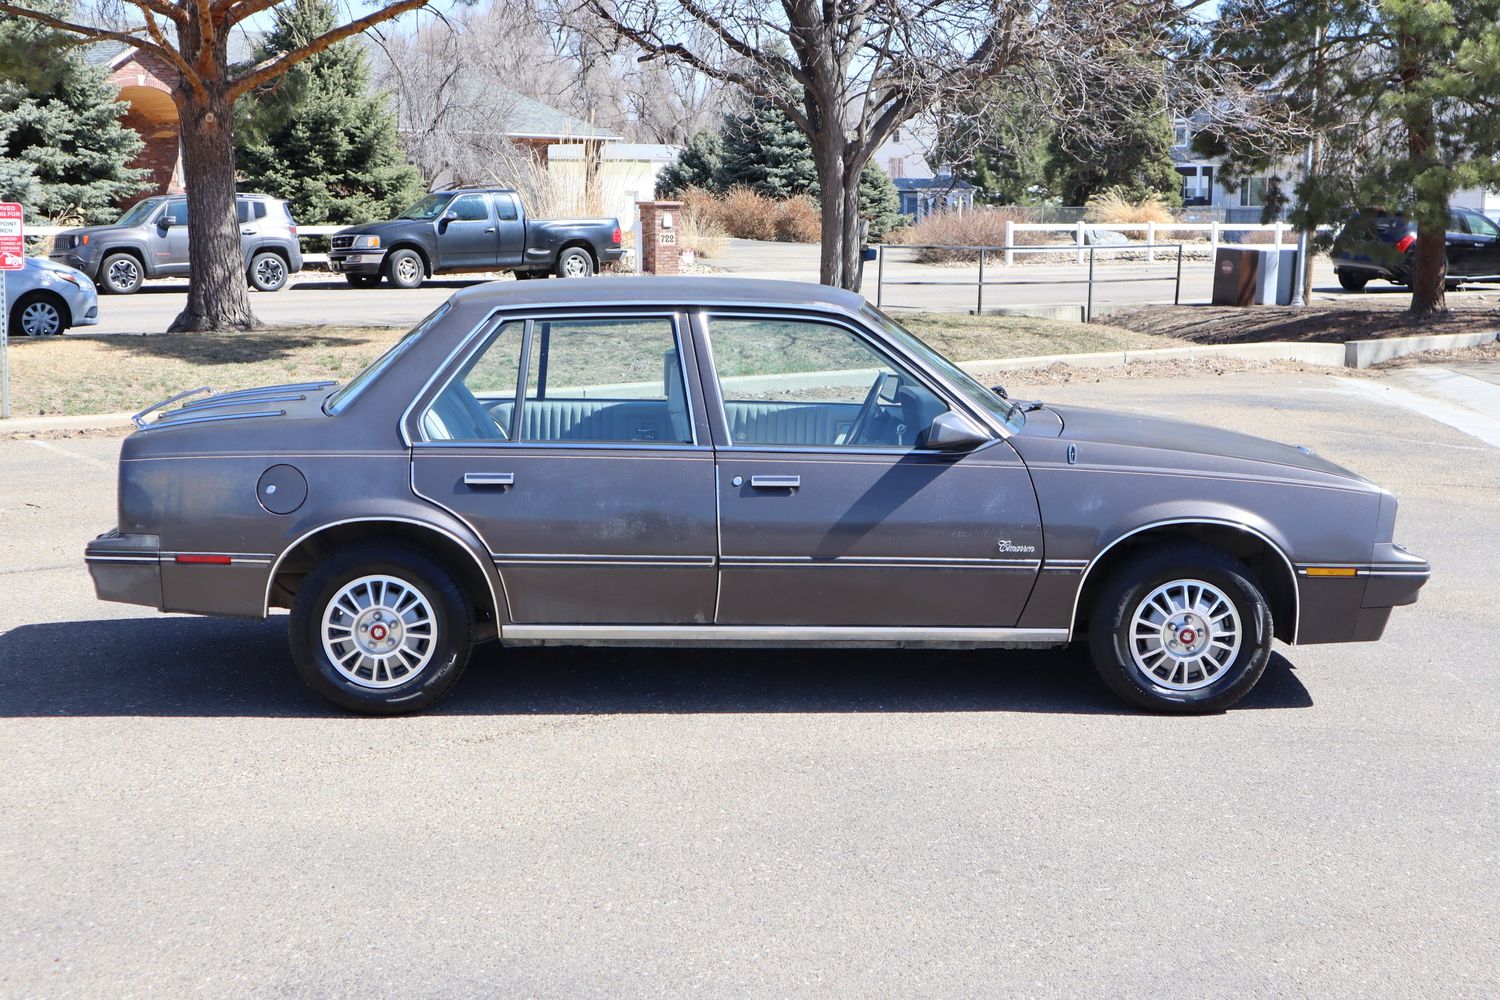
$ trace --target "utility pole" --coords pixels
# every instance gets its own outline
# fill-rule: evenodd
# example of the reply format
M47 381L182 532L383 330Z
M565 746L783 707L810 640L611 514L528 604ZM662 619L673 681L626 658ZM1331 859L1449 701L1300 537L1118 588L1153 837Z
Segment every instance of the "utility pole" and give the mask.
M1315 26L1313 58L1314 64L1311 116L1313 120L1313 128L1304 151L1303 172L1303 184L1304 200L1317 165L1319 137L1319 107L1321 87L1323 28L1321 17ZM1311 284L1311 274L1310 247L1312 234L1305 224L1299 230L1291 307L1302 307L1306 306Z

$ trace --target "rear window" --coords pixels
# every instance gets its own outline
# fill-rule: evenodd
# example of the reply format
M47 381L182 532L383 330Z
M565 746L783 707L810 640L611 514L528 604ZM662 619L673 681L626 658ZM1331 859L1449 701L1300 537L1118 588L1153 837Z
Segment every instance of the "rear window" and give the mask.
M415 326L383 355L353 379L333 393L324 404L324 411L330 415L336 415L353 402L363 390L394 364L422 338L449 310L450 304L445 302Z

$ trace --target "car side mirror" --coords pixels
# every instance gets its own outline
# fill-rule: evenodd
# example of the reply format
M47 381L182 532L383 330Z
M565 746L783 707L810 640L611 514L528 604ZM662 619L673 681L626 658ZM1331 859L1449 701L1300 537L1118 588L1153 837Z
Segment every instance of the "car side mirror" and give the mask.
M932 450L959 452L972 450L988 442L991 438L965 417L953 411L945 411L937 416L922 437L921 447Z
M169 217L164 217L157 222L158 228L164 231L170 229L174 225L174 221Z

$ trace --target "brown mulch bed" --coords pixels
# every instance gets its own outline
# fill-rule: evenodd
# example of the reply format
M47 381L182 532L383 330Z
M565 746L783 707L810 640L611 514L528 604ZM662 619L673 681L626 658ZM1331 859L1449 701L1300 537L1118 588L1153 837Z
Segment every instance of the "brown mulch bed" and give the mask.
M1212 306L1142 306L1110 311L1100 318L1112 325L1146 333L1174 337L1200 344L1230 344L1270 341L1330 342L1421 335L1500 331L1500 303L1456 305L1446 314L1415 322L1406 310L1406 296L1367 296L1350 303L1314 303L1297 309L1273 306L1240 308Z

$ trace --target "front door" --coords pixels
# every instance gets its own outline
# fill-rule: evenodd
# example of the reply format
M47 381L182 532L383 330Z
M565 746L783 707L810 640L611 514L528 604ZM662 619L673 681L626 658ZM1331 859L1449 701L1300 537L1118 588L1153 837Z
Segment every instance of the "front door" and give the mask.
M185 199L174 199L169 201L153 228L151 237L154 271L157 275L183 275L189 272L189 252L188 207Z
M412 479L415 492L464 518L486 542L500 572L512 622L524 624L681 625L712 623L717 576L714 463L706 426L695 423L703 407L689 404L691 348L674 313L579 314L506 321L491 333L431 398L415 407L407 430L414 442Z
M1460 273L1466 277L1500 279L1500 227L1484 215L1467 210L1460 213L1458 221L1461 232L1450 236L1450 241L1463 241L1464 268Z
M721 576L717 623L727 625L989 628L1015 626L1041 564L1041 528L1030 476L1013 449L1000 438L960 456L924 449L920 437L935 417L951 408L936 389L872 345L868 332L833 320L727 313L707 316L704 331L716 374L704 366L710 395L719 463Z
M498 240L497 262L500 266L507 267L521 264L525 256L525 225L515 194L498 193L493 196L497 218Z
M496 266L498 241L496 224L493 218L488 194L465 194L454 198L436 224L440 259L443 269L471 267L476 270L490 270Z

